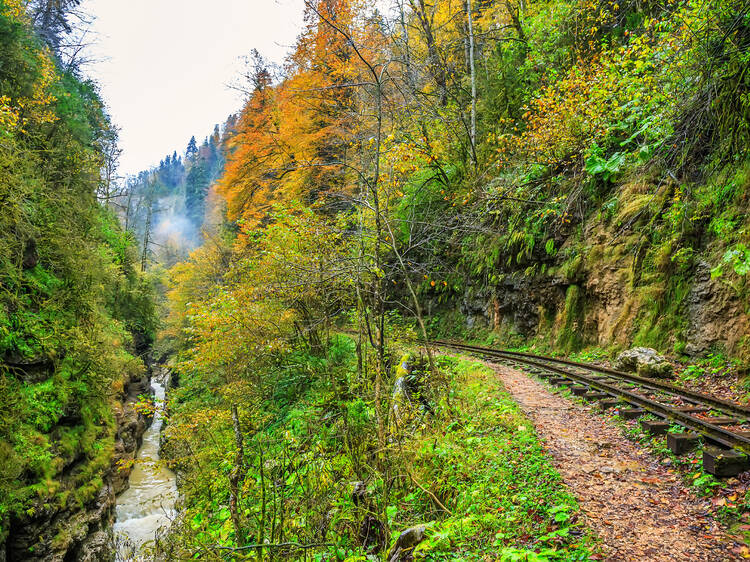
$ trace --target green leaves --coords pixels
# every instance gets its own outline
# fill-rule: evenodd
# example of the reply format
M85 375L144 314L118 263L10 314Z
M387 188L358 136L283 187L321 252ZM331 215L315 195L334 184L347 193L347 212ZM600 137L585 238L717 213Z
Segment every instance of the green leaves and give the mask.
M750 271L750 250L743 243L738 243L735 247L726 251L722 258L722 263L711 270L711 278L716 279L722 276L724 272L724 265L730 266L735 273L740 276L746 276Z
M561 504L556 506L549 510L549 513L554 516L554 520L559 523L567 522L570 518L571 505Z
M554 255L556 252L554 239L551 238L546 242L545 247L545 252L549 255Z
M543 549L538 552L532 550L517 548L506 548L502 550L500 558L501 562L548 562L554 560L559 560L563 558L563 554L554 549Z
M627 158L627 153L623 152L616 152L608 158L605 159L603 151L595 142L589 151L589 155L585 162L585 169L590 175L601 177L605 182L613 180L616 175L620 173L624 166Z
M750 272L750 250L745 245L740 243L733 249L726 252L723 257L724 262L732 265L733 270L739 275L743 276Z

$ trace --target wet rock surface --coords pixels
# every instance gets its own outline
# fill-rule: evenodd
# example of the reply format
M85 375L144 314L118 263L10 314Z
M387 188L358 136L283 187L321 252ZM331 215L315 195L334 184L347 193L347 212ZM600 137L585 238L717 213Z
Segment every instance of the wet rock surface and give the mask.
M134 407L139 395L150 392L150 382L146 375L126 381L119 403L115 407L115 417L117 424L112 462L109 469L101 476L103 484L94 498L83 506L75 505L73 501L61 509L41 502L23 517L14 518L2 524L9 531L0 544L0 562L23 561L43 561L47 562L80 561L89 562L114 560L114 554L111 547L112 529L114 519L116 494L127 487L127 475L130 469L120 470L120 465L126 465L128 460L134 458L139 443L150 421L136 411ZM87 459L72 456L63 460L63 473L56 478L65 486L67 481L72 481ZM63 415L60 422L73 424L77 421L76 414Z
M424 525L418 525L407 529L401 533L389 552L386 558L389 562L405 562L408 560L413 560L412 553L413 549L421 543L425 539L426 533L426 529Z
M631 345L636 334L644 329L643 322L652 323L653 341L660 341L659 351L670 353L675 349L691 357L699 357L718 349L732 356L747 358L750 348L745 337L750 331L750 315L732 284L711 276L711 264L699 258L684 275L686 294L677 306L669 307L669 284L668 280L646 281L643 275L645 249L627 237L616 238L600 225L591 224L586 229L587 252L574 259L562 249L556 257L537 255L533 272L507 271L502 266L492 274L497 280L485 284L468 278L464 293L453 302L441 304L429 303L428 314L440 308L455 310L463 317L467 328L492 328L505 336L540 337L559 346L564 315L573 313L580 320L575 331L585 345L617 346L620 350ZM685 326L679 330L652 313L655 305L667 315L680 316ZM566 292L571 285L580 287L580 296L573 310L566 310Z
M468 287L460 304L460 312L466 317L467 328L482 327L491 327L495 329L502 329L525 336L532 336L536 334L542 315L553 314L565 299L566 289L570 284L561 279L537 278L518 276L508 276L492 290L476 290L472 287Z
M115 413L118 429L115 441L115 452L111 477L115 496L128 488L128 479L132 470L132 463L142 442L143 435L152 422L152 418L141 414L134 408L140 395L153 393L148 379L144 376L141 380L131 381L126 390L125 400L116 408Z

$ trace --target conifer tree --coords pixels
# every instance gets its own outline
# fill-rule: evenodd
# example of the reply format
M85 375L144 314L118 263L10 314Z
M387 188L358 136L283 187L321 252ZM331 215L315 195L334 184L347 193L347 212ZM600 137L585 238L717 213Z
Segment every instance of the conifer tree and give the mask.
M185 155L186 159L192 159L198 152L197 142L195 136L192 136L187 147Z

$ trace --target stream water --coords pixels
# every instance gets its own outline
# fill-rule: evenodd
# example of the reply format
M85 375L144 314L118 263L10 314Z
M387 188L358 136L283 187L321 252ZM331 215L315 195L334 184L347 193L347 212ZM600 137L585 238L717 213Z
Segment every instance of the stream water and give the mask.
M129 543L135 548L139 548L146 542L154 540L156 532L162 527L169 524L175 513L174 505L177 498L176 478L173 472L159 463L159 449L163 402L165 395L165 386L160 382L152 381L158 406L151 425L144 434L142 444L137 454L137 459L129 479L130 487L117 498L114 532L119 541Z

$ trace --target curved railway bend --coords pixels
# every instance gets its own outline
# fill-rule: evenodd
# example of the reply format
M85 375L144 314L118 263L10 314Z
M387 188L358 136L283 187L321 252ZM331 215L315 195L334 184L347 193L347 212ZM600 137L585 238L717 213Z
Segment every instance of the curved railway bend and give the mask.
M668 447L676 455L684 454L703 442L703 466L705 471L717 477L732 477L750 468L750 408L693 391L659 380L646 378L600 366L526 353L507 351L449 341L434 341L435 346L472 354L537 375L558 386L567 386L573 394L598 403L602 409L612 409L625 419L639 419L643 431L656 435L665 435Z
M556 469L579 503L584 522L600 542L602 559L620 562L680 561L726 562L750 558L750 551L735 529L730 530L715 518L716 509L712 499L698 497L684 483L678 471L668 459L659 459L646 449L622 434L621 429L596 412L597 406L613 407L626 417L640 415L642 421L658 422L658 417L631 411L646 408L634 408L617 394L605 393L602 384L613 386L626 385L620 380L594 380L591 385L584 384L581 379L564 376L559 371L595 373L582 367L528 357L523 358L558 370L522 362L519 357L493 350L448 342L437 342L444 350L481 356L494 371L507 391L534 425ZM598 393L590 407L553 392L537 378L528 376L529 370L572 387L573 391ZM744 476L727 480L726 485L736 491L743 487ZM650 394L655 402L654 389L628 387L630 392ZM614 377L614 373L598 372Z

